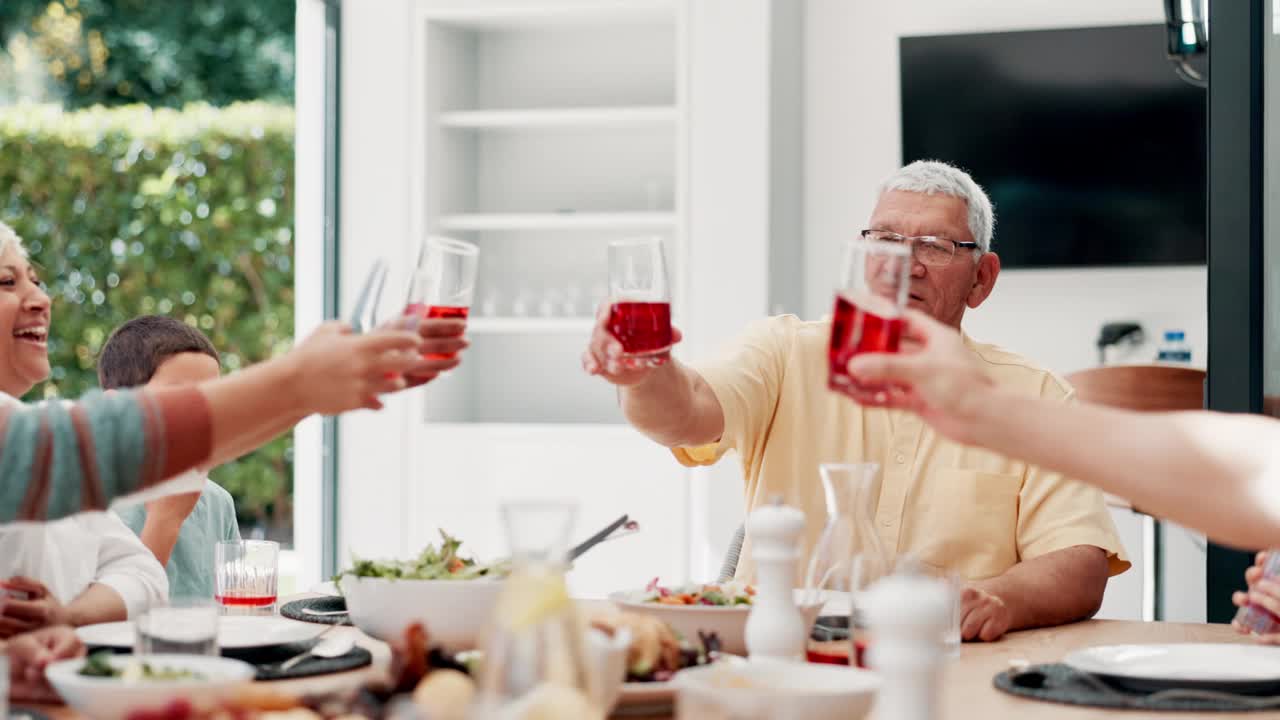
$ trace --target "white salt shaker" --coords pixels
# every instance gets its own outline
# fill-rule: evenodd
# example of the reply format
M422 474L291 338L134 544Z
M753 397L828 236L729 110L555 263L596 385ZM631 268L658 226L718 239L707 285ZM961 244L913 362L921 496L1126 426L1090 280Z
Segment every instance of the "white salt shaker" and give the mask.
M783 505L779 497L773 503L756 509L748 516L747 529L752 542L752 556L757 568L757 592L745 629L745 642L751 659L804 660L807 629L794 597L793 586L799 554L797 542L804 529L804 515L800 510Z
M941 639L951 621L950 590L944 581L930 577L911 575L894 575L880 581L867 591L863 604L872 638L868 653L868 665L881 674L882 684L876 706L876 717L897 720L932 720L938 716L938 696L940 677L946 658Z

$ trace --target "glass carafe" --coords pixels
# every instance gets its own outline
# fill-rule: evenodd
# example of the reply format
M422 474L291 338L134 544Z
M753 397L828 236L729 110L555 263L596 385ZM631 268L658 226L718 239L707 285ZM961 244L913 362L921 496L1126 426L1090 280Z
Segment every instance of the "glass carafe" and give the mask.
M828 597L832 593L847 594L851 607L850 630L853 645L850 661L860 664L867 640L862 615L859 610L860 597L869 586L889 573L893 563L875 529L874 520L880 493L880 465L873 463L824 463L820 467L826 510L826 522L822 533L812 552L806 574L805 593L810 601Z
M504 504L501 510L511 552L513 568L502 589L491 629L486 638L475 717L519 720L523 718L546 717L604 718L604 709L593 705L592 675L586 661L583 629L568 594L565 576L567 550L577 508L569 502L534 501Z

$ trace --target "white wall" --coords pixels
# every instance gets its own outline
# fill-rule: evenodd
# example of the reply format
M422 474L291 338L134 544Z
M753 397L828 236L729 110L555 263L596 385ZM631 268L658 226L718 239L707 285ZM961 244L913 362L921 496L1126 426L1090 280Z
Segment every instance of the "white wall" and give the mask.
M877 182L900 163L898 40L900 36L1163 22L1162 5L1158 0L1080 0L1076 2L1030 2L1026 0L912 0L896 3L840 0L807 0L805 76L805 312L812 318L827 312L840 240L863 227L873 207ZM1004 345L1063 373L1096 364L1094 342L1101 324L1115 320L1138 320L1155 336L1168 327L1185 329L1199 365L1204 363L1206 328L1206 274L1203 268L1119 270L1025 270L1004 272L990 301L966 319L967 330L979 339ZM1179 536L1171 561L1179 570L1168 598L1190 599L1192 607L1178 606L1171 616L1203 619L1203 554ZM1112 615L1132 615L1136 608L1131 579L1126 579L1124 602L1108 602ZM1136 362L1150 359L1155 350L1146 346L1133 355ZM1124 528L1126 537L1135 537L1136 526ZM1131 555L1142 550L1128 541Z

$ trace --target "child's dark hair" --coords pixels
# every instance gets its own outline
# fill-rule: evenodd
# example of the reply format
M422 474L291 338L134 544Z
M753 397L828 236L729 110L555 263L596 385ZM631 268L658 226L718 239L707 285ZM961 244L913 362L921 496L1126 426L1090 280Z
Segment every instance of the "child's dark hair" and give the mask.
M104 389L116 389L140 386L149 382L161 364L174 355L185 353L201 353L218 360L219 356L211 341L199 330L181 321L165 316L147 315L132 319L118 327L111 335L99 354L97 369L100 386Z

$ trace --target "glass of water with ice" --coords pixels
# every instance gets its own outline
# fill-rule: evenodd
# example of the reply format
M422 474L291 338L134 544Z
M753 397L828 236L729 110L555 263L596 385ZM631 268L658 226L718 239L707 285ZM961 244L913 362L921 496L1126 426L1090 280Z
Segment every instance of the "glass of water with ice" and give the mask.
M189 654L211 656L219 656L218 634L219 620L219 606L210 599L175 599L166 604L148 608L135 622L134 656L162 654Z

